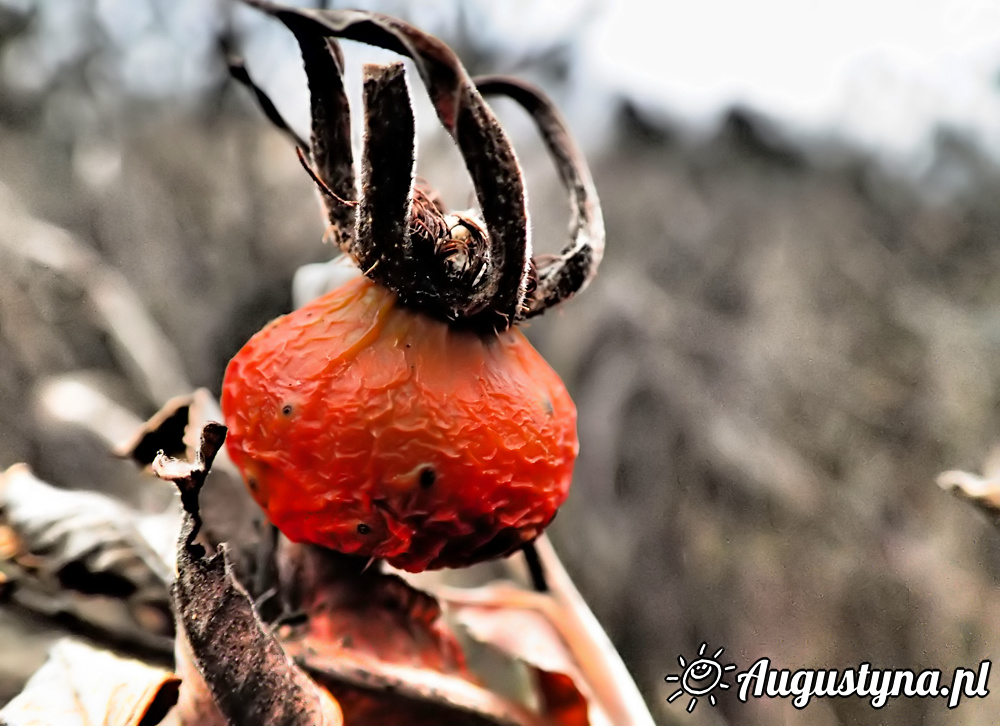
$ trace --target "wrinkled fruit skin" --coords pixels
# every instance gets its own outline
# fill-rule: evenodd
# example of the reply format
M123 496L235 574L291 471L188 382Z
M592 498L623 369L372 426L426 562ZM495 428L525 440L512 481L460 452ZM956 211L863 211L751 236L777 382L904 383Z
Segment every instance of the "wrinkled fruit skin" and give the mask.
M223 384L222 405L229 431L226 443L250 490L273 524L294 541L314 543L342 552L385 559L395 567L411 571L462 566L507 554L535 538L550 522L567 495L577 450L576 409L560 378L516 329L486 337L463 331L397 304L393 294L362 276L266 326L230 361Z

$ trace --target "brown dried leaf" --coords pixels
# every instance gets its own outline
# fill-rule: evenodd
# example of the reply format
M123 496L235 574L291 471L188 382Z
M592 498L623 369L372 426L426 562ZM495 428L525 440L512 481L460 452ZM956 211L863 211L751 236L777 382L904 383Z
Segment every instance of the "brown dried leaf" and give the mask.
M165 556L174 549L168 544L178 536L179 520L175 515L144 515L100 493L62 490L37 479L26 465L19 464L0 474L0 522L16 536L18 546L8 553L10 560L33 579L82 593L143 602L148 606L159 604L164 612L169 612L168 589L173 577L172 563Z
M111 724L118 726L153 726L160 723L177 699L180 680L169 671L119 657L70 639L63 639L53 647L48 661L29 681L22 692L0 711L0 723L10 726L72 725Z
M206 424L224 420L219 404L208 389L200 388L191 393L171 399L163 407L129 438L115 448L114 453L120 457L130 458L143 467L151 466L159 453L163 452L166 456L194 460L197 455L201 435ZM260 510L248 494L240 473L227 454L225 448L220 448L216 453L206 480L210 485L199 495L199 511L204 523L204 539L214 544L224 541L235 542L248 545L258 538L256 523L260 518ZM171 545L171 561L174 549Z
M159 455L153 463L154 472L177 484L186 513L177 556L177 578L173 591L178 627L189 646L191 658L220 713L232 724L278 724L290 726L338 726L343 723L341 712L335 701L294 664L258 616L251 598L235 576L224 543L212 558L206 557L204 547L193 542L200 524L198 496L216 455L224 442L225 426L209 422L202 430L201 442L193 462L184 462ZM194 719L184 720L183 715L180 723L194 723Z
M441 588L436 592L447 608L475 639L493 646L541 671L539 683L545 707L558 723L622 724L653 725L652 717L620 657L566 573L545 535L534 542L550 589L548 593L531 592L509 583L500 583L472 589ZM588 721L583 721L578 694L589 701ZM560 675L572 679L571 685Z
M492 646L535 669L544 713L561 726L589 726L600 723L610 723L603 714L591 720L588 703L594 700L586 681L567 645L547 614L553 611L549 596L527 591L507 583L497 583L465 592L446 590L444 594L450 610L475 640Z
M545 726L551 723L521 705L512 702L465 679L424 668L381 662L359 657L323 641L306 639L286 643L286 649L311 675L337 698L345 715L345 722L353 726L420 726L446 723L452 726Z
M280 724L310 726L335 726L343 723L341 712L335 701L322 691L294 664L257 615L250 597L234 575L223 545L214 557L206 558L197 554L198 544L183 547L178 559L179 576L174 590L179 623L190 646L192 658L219 710L232 723Z
M396 575L386 575L366 566L365 560L283 540L279 547L279 571L283 590L294 598L291 607L303 607L308 617L302 626L280 628L280 636L287 652L338 699L350 726L378 725L463 724L482 726L544 724L538 715L475 684L467 672L458 642L442 620L440 607L435 597L414 588Z

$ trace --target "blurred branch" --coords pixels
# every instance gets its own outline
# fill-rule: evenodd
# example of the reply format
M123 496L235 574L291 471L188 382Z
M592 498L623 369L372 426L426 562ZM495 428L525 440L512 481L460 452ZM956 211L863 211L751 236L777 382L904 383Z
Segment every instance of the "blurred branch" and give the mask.
M190 391L192 386L186 378L179 354L146 310L140 298L121 274L105 263L89 248L66 231L34 218L22 207L8 190L0 186L0 218L5 219L0 231L0 255L22 262L28 262L45 267L81 289L88 305L92 307L100 324L109 335L123 367L138 390L142 391L153 404L161 405L174 396Z

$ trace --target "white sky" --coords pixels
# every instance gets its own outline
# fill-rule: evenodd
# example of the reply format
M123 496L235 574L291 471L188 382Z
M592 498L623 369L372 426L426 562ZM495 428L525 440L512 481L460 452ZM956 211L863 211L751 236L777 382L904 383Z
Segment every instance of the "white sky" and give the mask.
M889 160L912 160L925 154L933 126L942 122L969 133L1000 160L1000 0L545 0L336 0L336 4L366 7L404 15L427 30L450 37L459 32L474 32L477 44L501 50L501 58L517 58L521 51L545 47L557 38L577 37L571 80L575 92L559 101L584 142L600 139L612 109L609 94L623 94L648 111L700 128L737 102L782 122L789 130L809 135L833 134L860 143ZM170 94L178 87L197 85L199 70L215 60L216 7L210 0L171 0L166 17L174 31L163 34L163 21L140 11L134 0L96 0L107 36L144 39L124 46L120 72L125 85L152 93ZM305 84L294 40L278 23L242 6L236 11L246 35L244 51L256 78L295 122L308 118ZM36 0L43 21L51 26L72 23L73 11L89 6L95 0ZM6 69L16 68L23 86L33 75L9 52ZM473 29L461 28L458 7L472 7ZM49 44L49 49L65 53L72 43Z
M721 108L737 101L790 123L792 127L812 134L832 130L893 156L919 153L934 122L945 122L971 132L1000 157L1000 0L667 0L619 0L610 2L604 18L590 27L591 61L607 83L618 85L643 106L662 109L694 121L715 117Z

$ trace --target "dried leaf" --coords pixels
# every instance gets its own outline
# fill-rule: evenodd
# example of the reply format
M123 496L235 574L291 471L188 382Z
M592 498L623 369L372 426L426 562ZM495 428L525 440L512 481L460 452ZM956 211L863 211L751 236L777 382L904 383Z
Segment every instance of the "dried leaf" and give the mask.
M420 726L446 723L452 726L541 726L551 723L524 707L510 701L465 679L424 668L352 658L350 653L338 648L328 649L329 643L307 640L286 643L286 649L311 675L337 698L345 715L345 722L353 726Z
M191 393L171 399L128 439L115 448L115 455L133 459L141 467L151 466L159 453L163 452L168 457L181 457L192 460L196 457L201 434L206 424L224 419L219 405L208 389L200 388ZM207 476L208 486L199 496L199 511L204 522L204 539L213 544L226 541L250 545L258 538L257 522L260 518L260 511L247 492L242 476L223 447L216 453ZM170 546L170 561L174 559L174 541Z
M365 560L283 540L279 546L279 572L283 591L294 599L289 606L303 608L306 619L300 626L283 626L278 632L285 649L315 678L336 696L350 726L378 725L465 724L480 726L503 724L542 724L537 714L476 685L466 669L459 644L442 619L440 607L433 596L416 589L397 576L380 573L376 567L366 567Z
M144 515L106 496L91 492L58 489L36 478L27 466L19 464L0 474L0 521L16 535L20 545L12 560L30 572L34 578L56 581L63 587L92 595L103 595L124 599L135 598L147 603L161 602L166 610L169 585L173 578L171 540L176 538L180 518L173 514Z
M536 669L538 685L544 713L561 726L587 726L610 723L603 714L591 719L587 702L594 700L585 679L568 647L547 615L549 596L523 590L511 584L499 583L459 594L451 590L445 592L450 611L477 641L488 644Z
M205 680L194 661L191 648L182 629L178 631L175 647L175 672L182 681L177 703L165 720L163 726L228 726L228 722L219 709Z
M0 723L10 726L37 726L57 724L64 726L100 724L113 724L117 726L153 726L160 723L177 699L180 680L168 671L116 656L70 639L63 639L52 648L49 659L28 682L23 691L0 711Z
M190 648L191 660L198 669L219 711L230 723L317 726L336 726L344 722L336 702L319 688L289 658L256 613L252 600L235 576L224 543L213 557L207 557L204 548L194 542L200 523L198 496L225 436L225 426L210 422L202 429L201 442L193 463L158 456L153 463L154 472L178 485L185 514L177 557L178 574L173 593L178 626Z
M549 589L547 593L530 592L509 583L500 583L472 589L441 588L436 593L451 614L467 628L472 636L542 671L539 684L547 707L554 718L561 714L565 724L583 723L578 698L562 676L570 677L577 692L589 700L589 723L653 725L652 717L621 659L568 576L544 534L535 543Z

